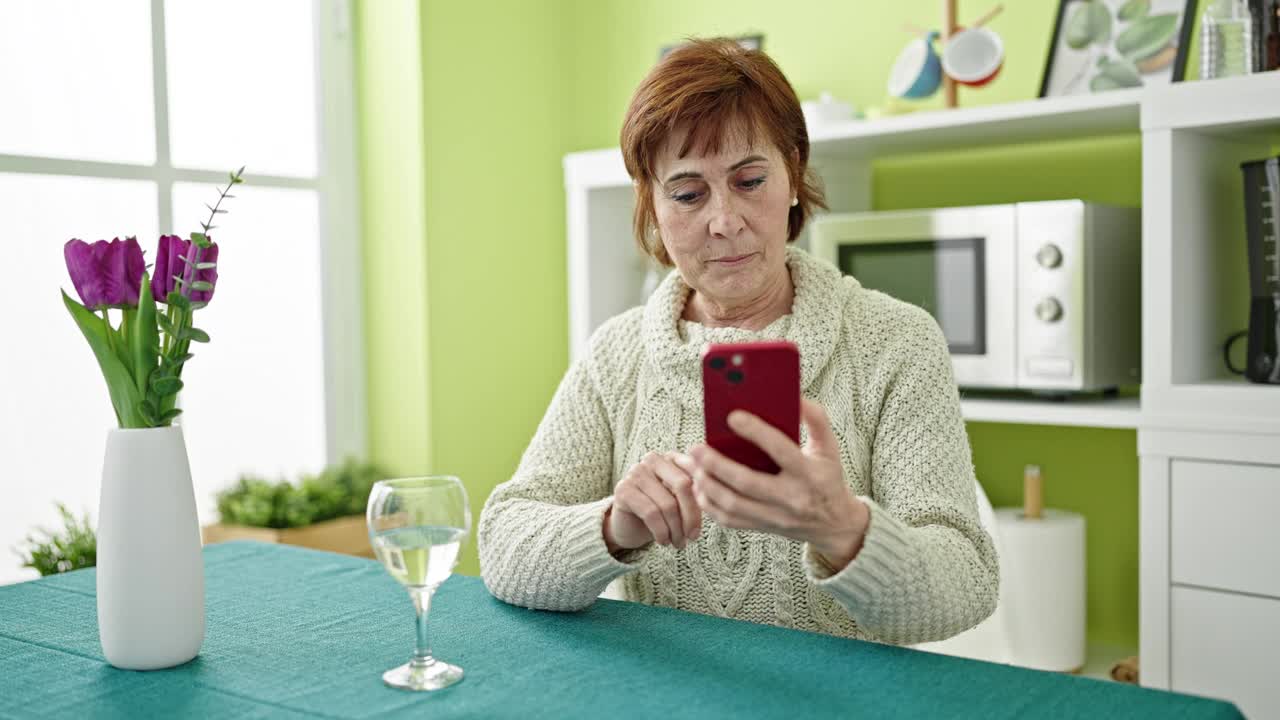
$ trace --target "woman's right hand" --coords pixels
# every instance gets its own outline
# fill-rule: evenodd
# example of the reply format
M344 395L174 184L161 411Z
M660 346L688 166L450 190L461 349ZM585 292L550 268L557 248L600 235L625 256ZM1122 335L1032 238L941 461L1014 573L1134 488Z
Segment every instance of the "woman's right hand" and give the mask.
M603 528L604 538L611 554L644 546L650 542L684 548L688 542L699 538L703 514L694 496L691 476L675 462L681 454L673 452L662 453L650 452L638 463L631 467L615 488L613 504L605 516Z

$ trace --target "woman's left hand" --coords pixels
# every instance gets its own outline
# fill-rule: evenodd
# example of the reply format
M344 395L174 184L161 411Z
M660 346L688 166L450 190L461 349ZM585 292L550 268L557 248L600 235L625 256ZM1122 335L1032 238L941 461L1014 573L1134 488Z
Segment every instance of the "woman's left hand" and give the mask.
M729 427L767 453L781 469L777 475L766 474L741 465L702 443L690 449L690 458L679 458L692 473L697 500L705 512L724 527L768 532L808 543L837 571L844 568L859 552L870 518L869 510L845 484L838 443L822 405L802 398L802 419L809 432L809 443L802 448L782 432L756 416L739 409L728 416Z

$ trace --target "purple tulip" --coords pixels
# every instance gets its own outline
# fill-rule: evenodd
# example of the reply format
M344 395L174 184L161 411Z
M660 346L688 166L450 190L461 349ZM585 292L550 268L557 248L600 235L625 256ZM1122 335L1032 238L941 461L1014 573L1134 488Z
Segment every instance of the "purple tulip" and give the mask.
M185 283L203 281L215 286L218 275L216 267L197 271L184 261L184 257L196 261L192 253L194 248L192 242L175 235L165 235L160 237L151 284L153 298L158 302L166 302L166 296L179 285L174 278L181 277ZM216 262L218 254L218 247L216 243L200 252L199 264ZM202 291L191 291L189 297L192 302L208 303L213 295L213 289Z
M72 282L84 306L96 310L106 307L135 307L138 302L140 282L145 269L143 253L135 237L129 237L123 241L116 238L111 241L100 240L90 244L78 239L69 240L64 246L64 257Z

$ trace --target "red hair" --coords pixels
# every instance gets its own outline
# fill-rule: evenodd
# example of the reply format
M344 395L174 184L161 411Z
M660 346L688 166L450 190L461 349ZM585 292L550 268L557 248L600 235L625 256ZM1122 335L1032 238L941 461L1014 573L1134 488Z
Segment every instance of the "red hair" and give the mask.
M796 93L775 63L761 51L746 49L730 38L696 39L666 55L646 76L633 95L623 123L620 140L626 168L635 183L636 199L633 223L636 239L642 250L667 267L673 265L660 239L651 233L657 227L652 190L655 180L654 161L666 141L677 130L688 130L677 155L682 158L695 148L699 154L718 153L727 136L741 131L750 146L759 132L780 152L799 203L789 209L787 242L795 240L816 208L827 208L819 179L808 166L810 147L805 123Z

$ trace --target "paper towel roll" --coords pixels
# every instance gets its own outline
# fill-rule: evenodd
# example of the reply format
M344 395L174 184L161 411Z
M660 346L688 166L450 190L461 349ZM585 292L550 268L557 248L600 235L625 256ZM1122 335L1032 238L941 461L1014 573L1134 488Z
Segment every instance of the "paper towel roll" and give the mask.
M1086 652L1085 518L1078 514L1047 508L1040 519L1024 518L1022 508L999 508L995 513L1000 542L1001 602L1006 611L1013 661L1017 665L1052 671L1074 671L1084 667Z

